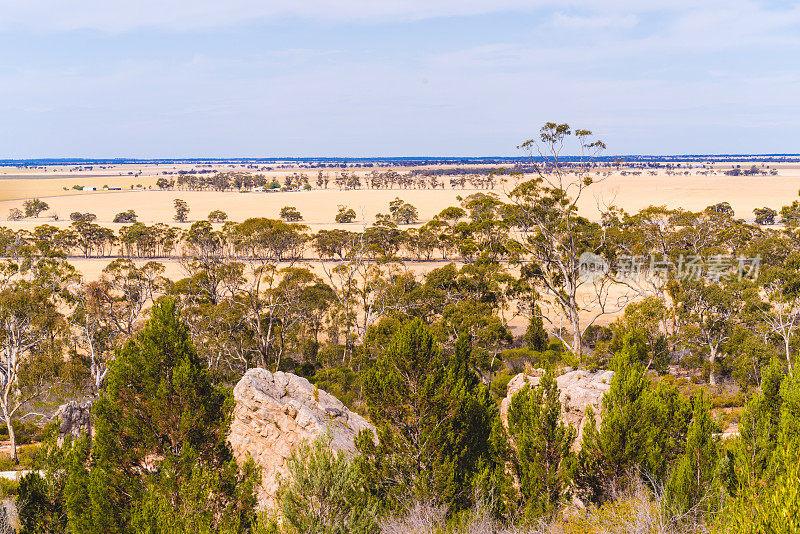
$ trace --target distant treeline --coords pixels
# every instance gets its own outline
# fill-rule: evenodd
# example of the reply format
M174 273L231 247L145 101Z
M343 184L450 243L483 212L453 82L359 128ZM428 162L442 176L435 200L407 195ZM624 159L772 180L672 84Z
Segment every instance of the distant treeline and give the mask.
M203 158L149 159L121 158L101 159L66 158L16 159L0 159L0 166L31 167L75 165L121 165L125 164L160 165L201 164L226 165L281 164L289 163L319 166L374 163L383 165L406 166L445 165L505 165L526 164L532 161L547 162L547 157L541 156L432 157L362 157L303 158L291 157L257 158L233 158L227 159ZM719 163L742 162L800 162L800 154L687 154L665 155L626 155L598 155L593 157L594 162L613 162L619 160L633 162L714 162ZM567 154L559 159L564 163L580 161L581 157Z

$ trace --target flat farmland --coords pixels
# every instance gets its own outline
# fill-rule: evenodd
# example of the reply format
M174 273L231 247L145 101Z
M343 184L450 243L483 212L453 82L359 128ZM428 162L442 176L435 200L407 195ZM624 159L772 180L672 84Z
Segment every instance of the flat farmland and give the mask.
M143 168L139 177L120 176L115 179L84 174L55 178L40 177L12 178L0 176L0 219L5 218L11 208L21 208L25 199L37 197L46 201L51 208L38 218L2 223L11 228L33 228L57 215L61 224L68 224L69 213L76 211L97 214L97 222L110 224L117 212L134 209L140 220L149 224L157 222L171 223L174 215L173 200L179 198L185 200L190 208L189 221L204 219L210 211L219 209L227 213L230 220L240 221L250 217L276 217L283 206L294 206L302 213L305 223L315 229L331 226L340 204L353 209L357 212L356 224L372 224L377 213L387 213L390 200L399 197L417 207L422 222L428 220L445 208L459 203L457 196L465 197L478 192L492 192L504 199L512 184L498 184L495 189L386 189L339 190L335 188L293 192L232 192L169 190L156 190L154 184L157 176ZM675 175L638 175L613 173L586 190L580 204L582 215L597 220L601 208L613 204L631 213L653 204L699 211L711 204L725 201L730 203L738 217L752 220L752 209L767 206L777 210L797 199L800 188L800 169L788 165L775 176ZM122 191L63 191L73 185L124 187ZM140 184L154 189L130 190L130 184ZM288 172L266 174L279 178Z

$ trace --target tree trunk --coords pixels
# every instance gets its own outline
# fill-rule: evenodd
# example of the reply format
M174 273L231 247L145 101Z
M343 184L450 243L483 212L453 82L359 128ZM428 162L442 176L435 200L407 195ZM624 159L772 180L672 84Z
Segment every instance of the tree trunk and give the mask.
M716 386L715 367L717 353L714 347L710 347L710 353L709 360L710 364L709 385L712 386Z
M577 311L577 304L574 300L570 303L573 305L573 310L571 310L572 335L572 350L579 363L582 359L582 335L580 322L580 318Z
M7 426L9 433L9 438L11 443L12 459L15 465L19 465L19 459L18 459L16 439L15 432L9 418Z
M572 327L574 330L573 335L573 339L572 343L573 347L573 352L578 361L581 361L582 357L582 347L580 330L577 325Z
M12 459L15 465L19 464L16 441L16 437L11 419L5 406L3 408L3 415L6 422L10 441L11 445L11 449Z

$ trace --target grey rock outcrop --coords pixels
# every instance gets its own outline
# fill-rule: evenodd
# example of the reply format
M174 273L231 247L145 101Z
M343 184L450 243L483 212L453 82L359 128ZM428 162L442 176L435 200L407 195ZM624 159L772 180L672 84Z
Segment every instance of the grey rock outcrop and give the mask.
M92 405L92 400L84 400L82 401L71 401L60 406L54 415L54 419L59 420L59 431L58 442L60 445L69 434L74 441L84 433L92 433L91 411Z
M589 372L584 370L568 371L556 378L562 407L562 420L574 427L577 432L577 437L573 448L578 449L582 441L587 406L592 405L597 425L601 420L601 403L603 395L610 390L611 381L614 375L614 371L603 371ZM522 373L513 377L507 387L507 395L501 402L501 417L506 426L508 411L513 395L518 392L528 383L533 387L539 384L543 370L535 370L532 376Z
M351 411L333 395L315 388L307 379L288 373L278 372L272 373L264 369L258 368L247 371L234 389L235 406L228 440L236 458L241 464L250 456L262 470L262 482L258 492L258 499L260 507L275 508L279 476L288 474L286 463L292 452L304 442L310 442L323 435L332 449L355 452L354 437L363 429L375 429L366 419Z

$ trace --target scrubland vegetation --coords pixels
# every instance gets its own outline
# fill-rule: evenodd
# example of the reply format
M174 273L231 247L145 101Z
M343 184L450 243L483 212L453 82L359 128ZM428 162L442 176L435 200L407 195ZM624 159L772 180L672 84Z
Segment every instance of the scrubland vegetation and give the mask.
M781 209L782 227L750 226L721 201L698 213L655 206L630 214L611 205L596 223L577 213L577 204L593 187L592 156L605 147L588 132L550 123L522 148L546 155L535 178L518 183L505 200L486 192L473 195L416 228L417 210L399 197L373 225L357 231L335 229L309 233L298 210L288 205L280 220L256 218L234 223L221 211L185 228L134 223L114 231L78 212L68 230L43 225L32 231L2 230L0 281L0 406L16 461L19 431L66 399L93 397L95 436L60 442L51 423L16 492L23 532L289 532L293 533L794 532L800 528L800 387L795 370L800 322L800 203ZM255 366L298 373L370 419L377 432L358 435L356 456L332 452L323 439L294 451L276 511L257 511L254 491L260 476L252 462L237 466L225 441L232 407L231 388L247 369ZM555 377L567 367L615 371L597 417L579 431L564 423ZM535 368L546 370L538 386L525 388L512 398L506 425L497 406L512 375ZM68 261L71 256L115 256L97 280L84 280ZM169 281L156 257L180 256L188 276ZM404 260L458 259L418 275L404 267ZM571 140L586 162L562 167L557 156ZM352 223L356 212L342 205L336 222ZM183 224L189 206L175 200L175 218ZM515 333L510 323L521 318L528 327ZM328 260L313 268L301 260Z

